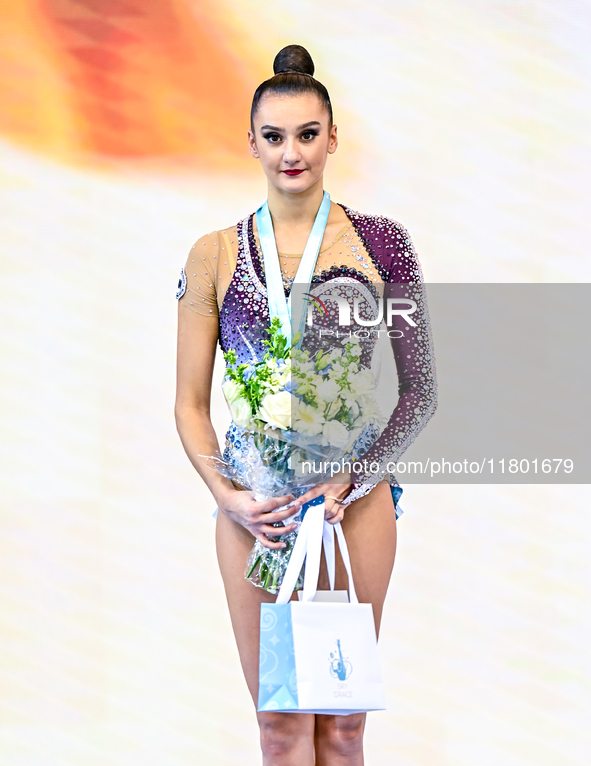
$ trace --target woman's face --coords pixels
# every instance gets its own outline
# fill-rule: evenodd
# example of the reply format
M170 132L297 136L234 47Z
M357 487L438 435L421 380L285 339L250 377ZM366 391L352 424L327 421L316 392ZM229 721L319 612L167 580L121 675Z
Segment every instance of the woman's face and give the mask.
M282 191L294 193L304 192L321 179L328 155L334 153L338 145L336 124L329 129L329 116L319 97L314 92L294 95L270 93L264 95L254 116L254 131L248 130L249 146L252 156L259 159L270 184Z

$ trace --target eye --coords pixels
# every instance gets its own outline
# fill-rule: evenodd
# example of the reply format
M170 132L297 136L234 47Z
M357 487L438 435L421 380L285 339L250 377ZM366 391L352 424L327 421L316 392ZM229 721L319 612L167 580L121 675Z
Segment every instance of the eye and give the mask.
M318 135L318 132L314 130L307 130L302 134L302 138L307 141L311 141L314 137Z
M264 138L270 142L271 143L277 143L281 140L281 136L279 134L275 133L269 133L264 135ZM278 139L277 141L274 139Z

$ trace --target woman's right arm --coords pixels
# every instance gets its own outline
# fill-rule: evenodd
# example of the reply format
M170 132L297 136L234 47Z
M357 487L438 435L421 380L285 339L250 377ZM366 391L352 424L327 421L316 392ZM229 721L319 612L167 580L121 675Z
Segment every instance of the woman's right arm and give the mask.
M178 308L177 365L177 383L175 405L175 421L182 444L191 462L206 484L219 506L224 504L225 497L235 489L230 479L223 476L203 462L199 455L215 455L219 450L219 444L210 418L210 405L211 387L218 334L218 317L205 316L188 310L179 302Z
M269 513L293 500L293 495L279 497L260 502L256 502L251 491L237 490L229 478L223 476L206 464L199 455L215 455L220 449L210 415L210 403L212 379L219 331L218 318L201 314L189 309L179 300L178 309L177 365L177 383L175 405L175 417L177 429L184 448L191 462L210 490L221 512L225 513L250 531L266 548L284 548L284 543L270 541L266 535L278 536L278 529L271 526L271 522L282 521L297 512L300 504L296 501L289 509L276 512L269 519ZM293 529L296 525L291 525L282 530L283 534Z

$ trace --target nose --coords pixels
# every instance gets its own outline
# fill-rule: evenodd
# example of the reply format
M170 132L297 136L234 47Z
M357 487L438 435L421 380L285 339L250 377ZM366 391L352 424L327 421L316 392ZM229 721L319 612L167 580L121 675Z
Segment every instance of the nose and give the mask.
M288 164L295 164L300 158L300 153L298 149L294 137L288 137L284 145L284 150L283 157L284 161Z

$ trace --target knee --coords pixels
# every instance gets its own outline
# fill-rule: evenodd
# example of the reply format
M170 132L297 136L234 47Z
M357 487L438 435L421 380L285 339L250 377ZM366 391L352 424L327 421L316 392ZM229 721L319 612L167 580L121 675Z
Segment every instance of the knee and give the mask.
M277 757L288 754L300 746L302 738L306 736L306 733L302 716L288 713L272 713L268 712L259 714L258 719L259 723L261 750L266 757Z
M328 718L324 721L319 733L325 744L331 751L343 756L350 756L358 753L362 751L365 720L365 715L361 714L355 714L347 716L337 716Z

